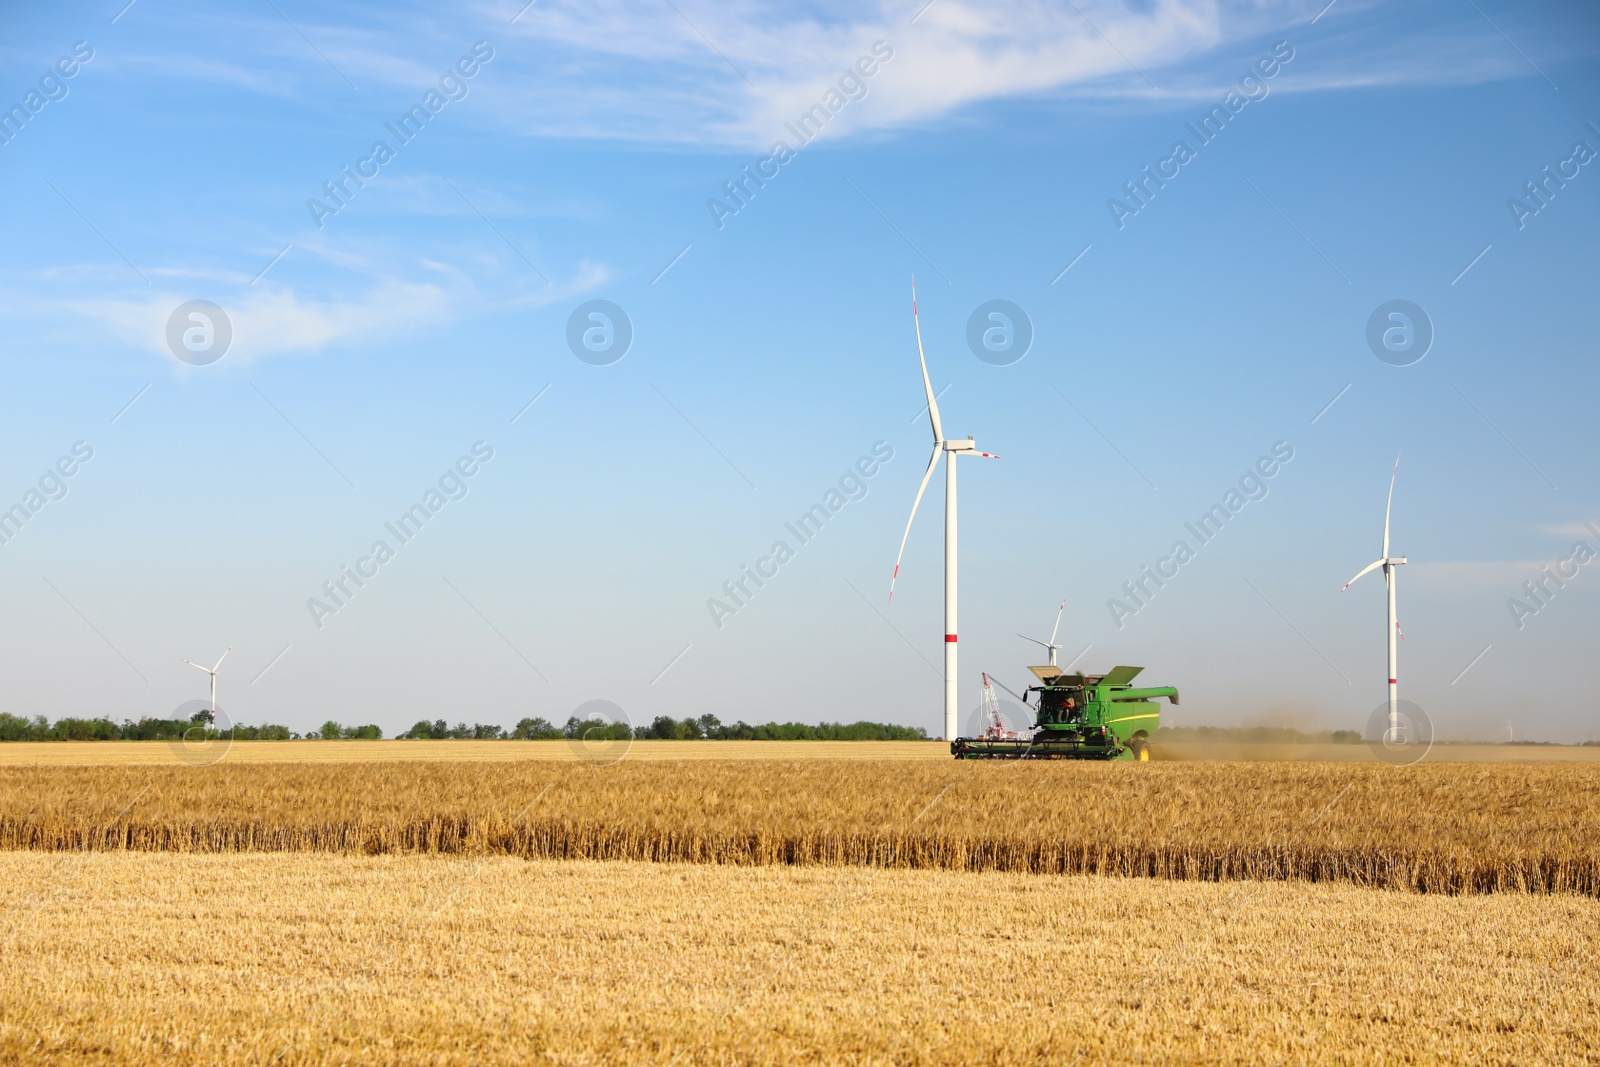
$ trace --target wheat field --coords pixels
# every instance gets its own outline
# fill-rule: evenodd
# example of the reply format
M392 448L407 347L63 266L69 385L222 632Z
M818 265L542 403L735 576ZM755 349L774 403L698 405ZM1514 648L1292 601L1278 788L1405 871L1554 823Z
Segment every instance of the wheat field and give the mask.
M623 757L631 761L857 759L951 761L949 745L943 742L672 740L645 739L623 742L420 740L333 740L202 742L191 745L146 741L0 743L0 766L180 765L186 763L304 763L473 761L512 762L547 760L570 762L607 761ZM1153 760L1242 761L1376 762L1373 752L1364 744L1282 744L1239 742L1159 742L1153 749ZM1600 763L1600 747L1468 744L1440 744L1427 753L1426 762L1471 763Z
M1165 882L1092 877L867 869L687 866L430 856L78 854L0 853L0 1062L207 1065L414 1064L693 1065L1247 1063L1572 1065L1600 1061L1600 902L1572 896L1435 896L1305 884Z
M1058 874L1096 873L1193 881L1248 879L1334 882L1439 893L1564 892L1600 897L1600 772L1588 765L1198 763L1126 764L812 760L629 762L606 766L541 761L312 764L219 764L208 767L33 767L0 769L0 850L205 852L278 852L502 854L529 859L622 860L750 866L847 866Z
M137 765L167 766L225 761L232 763L416 762L453 761L522 762L537 760L570 762L609 761L624 758L634 761L674 760L912 759L950 761L949 745L941 742L783 741L683 741L644 739L618 742L475 740L349 740L198 742L191 744L145 741L49 742L0 744L0 766Z

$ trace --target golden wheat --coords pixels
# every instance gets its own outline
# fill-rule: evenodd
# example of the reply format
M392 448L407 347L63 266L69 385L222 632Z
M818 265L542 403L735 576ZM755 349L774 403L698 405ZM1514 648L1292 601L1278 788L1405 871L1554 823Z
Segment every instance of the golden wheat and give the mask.
M176 765L188 758L203 763L222 755L230 763L461 761L524 762L530 760L581 761L619 749L630 761L854 759L950 761L949 745L941 742L769 741L666 741L649 739L615 745L607 742L590 751L566 741L373 740L247 741L197 744L191 753L162 741L0 743L0 766L73 765ZM1154 760L1372 762L1377 759L1367 745L1354 744L1292 744L1199 741L1159 742L1152 751ZM1427 755L1428 762L1519 763L1600 763L1600 747L1466 744L1437 745Z
M465 1064L896 1064L1087 1065L1112 1063L1577 1064L1600 1060L1600 968L1593 953L1600 902L1571 896L1440 897L1299 884L1201 884L988 873L525 862L504 857L86 854L0 853L0 1062L164 1065Z
M576 741L354 740L200 742L186 750L182 743L139 741L0 743L0 766L67 765L172 765L209 762L223 756L229 763L447 761L523 762L528 760L579 761L625 754L629 760L826 759L917 759L945 761L952 759L948 744L937 742L780 741L679 741L645 739L625 742L596 742L588 746Z
M1144 876L1184 880L1297 879L1451 893L1526 891L1600 895L1600 771L1574 765L1140 764L806 761L626 762L608 767L555 763L381 763L0 769L0 849L216 852L470 853L558 859L634 860L751 865L834 865Z

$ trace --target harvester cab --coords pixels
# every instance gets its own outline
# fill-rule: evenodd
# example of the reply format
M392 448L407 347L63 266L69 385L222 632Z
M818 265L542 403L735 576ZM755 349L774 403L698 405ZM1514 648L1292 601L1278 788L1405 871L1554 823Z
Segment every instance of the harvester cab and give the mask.
M1159 726L1159 698L1166 697L1176 706L1179 701L1177 690L1171 687L1135 688L1130 683L1144 668L1120 665L1105 675L1072 674L1052 665L1029 667L1040 683L1027 689L1026 694L1038 694L1035 725L1030 739L1002 741L984 738L958 738L952 742L952 753L958 758L1148 760L1149 738Z

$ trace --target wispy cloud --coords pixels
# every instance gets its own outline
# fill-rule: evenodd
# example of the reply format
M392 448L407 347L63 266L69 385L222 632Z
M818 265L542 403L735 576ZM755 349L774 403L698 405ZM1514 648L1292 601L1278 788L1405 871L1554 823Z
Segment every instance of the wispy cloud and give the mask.
M1600 530L1600 517L1595 520L1566 522L1548 525L1540 527L1542 532L1558 537L1583 539L1593 544L1598 535L1595 530Z
M1406 84L1437 84L1532 76L1522 60L1466 5L1386 5L1367 0L1344 0L1312 26L1326 0L1075 0L865 0L824 0L801 6L766 0L691 0L646 4L609 0L544 0L511 24L526 0L484 0L454 15L405 4L320 10L301 24L326 58L357 81L368 104L392 96L397 107L429 86L476 39L490 40L497 55L469 87L480 104L466 103L461 121L529 136L765 148L881 39L895 56L869 84L869 103L843 109L827 137L928 125L976 105L1014 98L1122 98L1158 107L1214 96L1225 86L1238 51L1277 36L1291 39L1304 56L1274 89L1301 92ZM167 63L174 79L203 79L281 96L286 87L324 99L329 90L326 62L276 22L198 14L228 45L229 63ZM1540 53L1587 54L1595 50L1583 32L1561 33L1553 15L1525 31L1524 45ZM251 74L250 54L270 57L275 76L269 85ZM163 70L161 57L151 52L129 61L144 78Z
M243 362L278 353L318 351L332 343L353 338L374 339L446 320L451 314L450 294L440 285L390 282L348 299L309 299L290 289L272 289L218 300L232 321L234 341L228 358ZM82 316L103 322L124 342L166 355L165 329L169 314L184 298L175 294L163 294L138 300L104 299L71 303L69 309Z
M581 261L566 280L546 285L529 283L491 293L483 292L454 265L428 261L419 264L419 273L433 276L431 280L383 279L357 292L308 295L304 290L265 282L253 287L243 276L205 276L182 271L152 272L158 277L208 277L207 295L227 312L234 331L228 360L244 363L281 354L312 354L336 344L378 342L498 310L544 306L596 290L612 279L612 273L604 264ZM105 295L65 298L36 294L4 301L13 315L50 321L97 322L122 343L171 359L165 336L167 320L175 307L192 297L194 290L149 292L105 288ZM71 272L92 284L75 286L78 292L93 286L94 270Z
M1552 560L1512 561L1444 561L1412 563L1401 569L1402 583L1417 584L1430 589L1463 591L1489 589L1515 590L1524 579L1539 573L1541 567Z

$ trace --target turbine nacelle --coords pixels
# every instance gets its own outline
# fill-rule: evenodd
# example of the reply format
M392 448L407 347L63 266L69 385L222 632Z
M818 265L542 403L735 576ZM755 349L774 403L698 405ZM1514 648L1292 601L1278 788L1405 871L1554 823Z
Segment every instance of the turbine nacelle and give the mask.
M203 665L187 659L182 660L186 664L192 666L208 674L211 682L211 710L214 715L216 708L216 680L218 671L222 662L235 646L228 646L215 665L209 668Z
M1064 599L1058 608L1058 615L1052 630L1050 641L1042 641L1019 633L1016 635L1023 639L1040 645L1048 651L1050 666L1057 666L1056 652L1063 647L1055 642L1065 604Z

